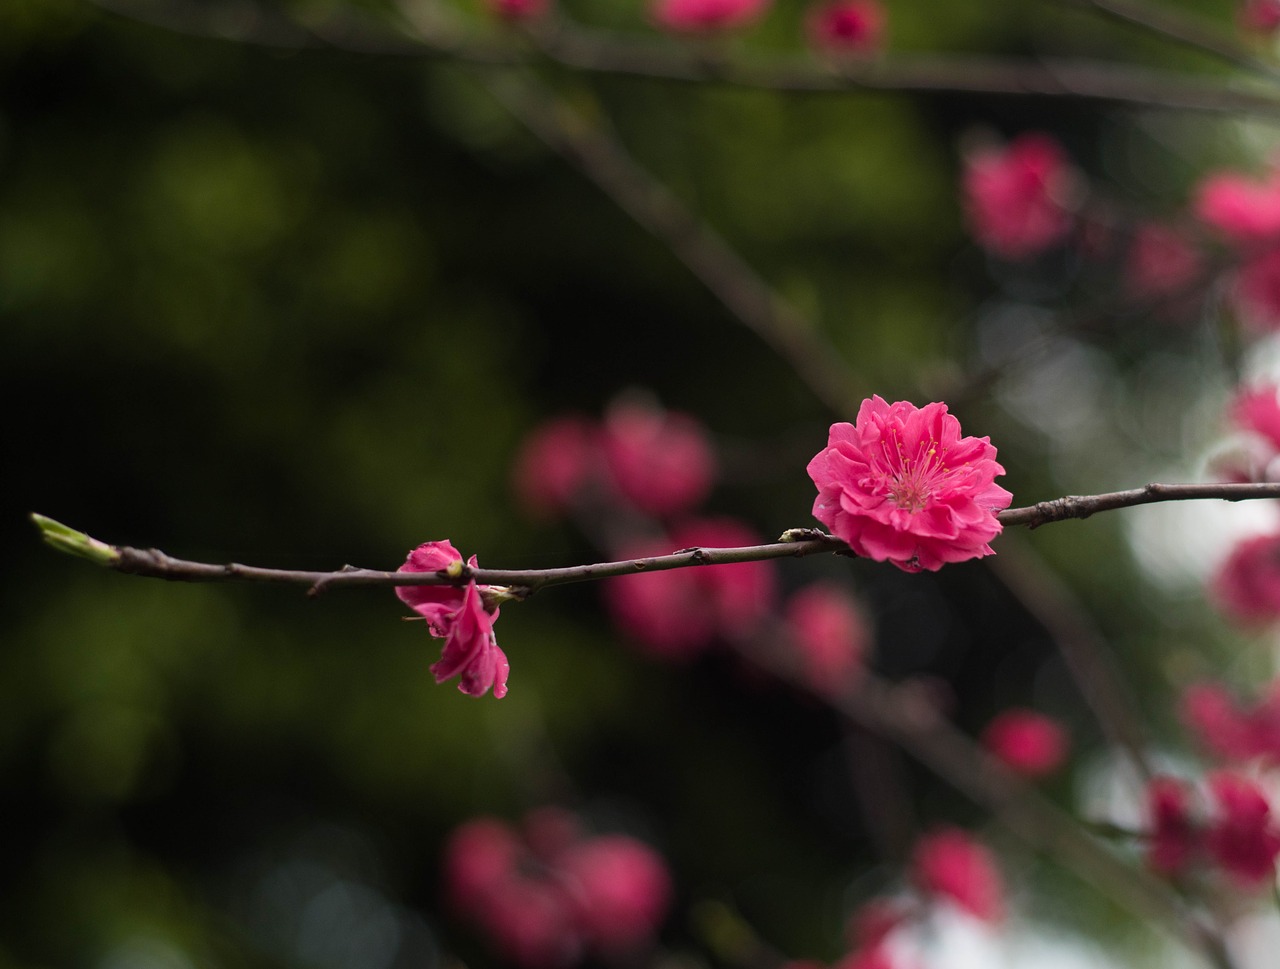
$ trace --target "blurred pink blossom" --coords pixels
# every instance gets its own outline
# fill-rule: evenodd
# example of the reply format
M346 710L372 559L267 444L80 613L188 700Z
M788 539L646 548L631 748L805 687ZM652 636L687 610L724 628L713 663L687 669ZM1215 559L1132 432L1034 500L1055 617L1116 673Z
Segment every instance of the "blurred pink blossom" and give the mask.
M1280 762L1280 681L1275 681L1256 702L1249 704L1239 701L1220 683L1202 683L1191 686L1183 694L1181 708L1183 720L1201 743L1217 756L1229 761L1240 761L1266 757L1273 762Z
M1249 30L1265 33L1273 32L1280 27L1280 0L1243 0L1238 11L1238 20L1243 27Z
M971 231L978 244L1006 260L1021 260L1037 256L1065 239L1072 227L1071 204L1078 178L1057 141L1043 133L1027 133L1016 138L1003 148L982 148L967 158L963 179L964 206Z
M1239 428L1260 435L1275 452L1280 452L1280 389L1273 383L1264 383L1240 392L1229 404L1228 413L1233 423Z
M492 14L500 19L509 23L525 22L536 19L544 15L550 8L551 0L484 0L485 5Z
M1265 534L1246 539L1238 543L1219 569L1211 584L1211 593L1216 602L1230 618L1247 625L1264 625L1280 618L1280 534Z
M458 827L449 838L444 850L443 879L445 893L454 909L480 927L503 956L524 969L555 969L576 963L589 954L613 958L647 943L664 917L671 895L670 877L663 859L645 844L623 835L587 835L575 815L553 807L531 812L524 823L524 840L509 825L491 818L477 818Z
M1201 252L1187 234L1169 226L1157 223L1148 223L1138 227L1133 236L1125 261L1125 285L1130 296L1140 300L1157 302L1184 295L1189 300L1193 296L1192 289L1204 270Z
M819 582L796 592L786 604L785 621L790 631L792 643L798 652L803 673L812 689L825 694L837 694L852 684L862 669L864 657L870 645L871 635L866 618L855 600L838 585Z
M1003 530L995 514L1009 505L1013 496L993 480L1005 470L995 461L996 451L987 438L961 437L960 425L941 402L918 408L905 400L890 405L876 395L862 403L855 424L839 423L831 425L828 445L809 464L807 470L819 490L812 513L857 554L892 563L906 571L937 570L944 564L994 554L988 542Z
M564 514L600 473L600 432L596 423L579 416L565 416L550 420L537 427L524 440L515 459L512 477L514 490L523 505L536 517L549 518Z
M651 8L653 20L659 27L676 32L693 33L712 33L746 26L762 16L772 0L655 0Z
M1198 218L1221 234L1228 242L1245 248L1280 239L1280 170L1273 170L1260 180L1232 172L1216 172L1202 180L1196 191L1192 206Z
M771 610L776 596L773 563L764 561L637 574L611 580L604 588L605 600L616 623L652 654L672 659L693 655L712 643L718 635L732 639L748 636ZM674 530L668 540L653 540L628 546L618 552L621 559L664 554L690 547L738 547L760 544L760 537L735 519L719 518L690 521Z
M1273 246L1247 256L1236 272L1233 295L1240 318L1244 327L1256 333L1268 332L1280 328L1280 248Z
M982 744L1011 770L1029 777L1041 777L1054 772L1066 758L1069 746L1069 738L1064 728L1057 721L1031 710L1018 708L1004 711L988 724L981 736Z
M877 53L882 48L885 23L885 12L879 0L831 0L811 7L806 22L810 43L815 47L835 53L866 55Z
M1268 879L1274 879L1276 858L1280 851L1280 833L1272 817L1269 803L1259 786L1249 778L1226 772L1209 774L1208 786L1217 807L1207 832L1207 844L1210 854L1230 878L1244 888L1256 888Z
M966 833L956 828L943 828L919 838L913 851L911 863L912 878L919 889L927 895L946 900L982 921L997 922L1002 919L1004 908L1004 891L1001 877L990 852Z
M1152 779L1147 786L1146 797L1150 823L1146 857L1148 865L1153 871L1168 877L1175 877L1181 874L1197 852L1200 844L1199 834L1191 817L1189 807L1190 792L1183 782L1167 776L1160 776Z
M397 596L425 619L431 636L445 640L440 660L429 668L438 684L459 675L459 691L479 698L492 689L495 699L506 695L509 666L506 656L497 645L493 627L500 613L496 608L491 611L484 604L479 586L472 580L465 587L447 586L396 586ZM424 543L410 552L399 572L438 572L462 561L462 557L448 540ZM468 563L473 567L477 564L473 555Z
M611 406L605 417L602 441L609 472L618 491L643 511L658 516L669 516L690 510L705 498L713 485L717 469L715 455L707 435L701 424L689 415L664 410L656 405L624 400Z

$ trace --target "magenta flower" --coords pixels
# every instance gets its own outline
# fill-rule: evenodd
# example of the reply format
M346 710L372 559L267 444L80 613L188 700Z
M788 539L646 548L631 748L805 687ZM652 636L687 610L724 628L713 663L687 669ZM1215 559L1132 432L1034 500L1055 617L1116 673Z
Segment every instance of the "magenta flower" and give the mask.
M672 894L671 879L663 859L648 846L630 837L614 834L584 839L558 856L557 862L572 897L579 929L594 951L616 954L636 948L651 936L665 914Z
M1203 746L1219 757L1229 761L1242 761L1264 756L1273 762L1280 762L1280 681L1276 681L1260 699L1251 704L1239 702L1221 683L1209 682L1192 685L1184 692L1181 703L1182 719Z
M770 4L772 0L655 0L651 9L654 22L664 29L686 33L714 33L744 26L759 18Z
M1236 272L1233 298L1243 326L1257 334L1280 329L1280 248L1272 246L1248 257Z
M1004 905L1002 880L991 853L962 830L955 828L942 828L920 838L913 850L911 865L912 879L924 894L948 901L982 921L997 922L1003 918Z
M640 510L656 516L669 516L690 510L705 498L712 486L717 470L715 455L703 425L688 415L663 409L657 405L625 400L611 405L605 417L602 439L603 451L612 482L619 492Z
M1246 888L1255 888L1267 879L1274 877L1276 856L1280 853L1280 834L1271 815L1271 808L1264 794L1255 782L1243 776L1218 771L1208 776L1208 784L1218 810L1207 832L1207 845L1214 859L1231 879Z
M513 487L522 504L536 517L553 518L566 513L593 485L597 486L601 471L600 448L600 431L596 423L580 416L564 416L547 421L536 428L522 442L512 473Z
M1244 0L1239 9L1237 15L1240 25L1246 29L1262 33L1271 33L1280 28L1280 0Z
M810 461L807 470L819 490L812 513L856 553L880 561L889 561L905 571L938 570L943 564L994 554L988 543L1003 529L995 514L1011 504L1012 494L993 482L1004 471L988 438L961 437L960 425L941 402L918 408L905 400L890 405L876 395L862 403L855 424L839 423L831 425L828 446Z
M1265 625L1280 618L1280 534L1265 534L1246 539L1237 544L1218 571L1211 584L1211 592L1217 603L1229 617L1246 625Z
M1070 741L1065 730L1057 721L1031 710L1016 708L1004 711L989 723L981 735L982 744L1011 770L1028 777L1040 777L1053 773L1065 761Z
M1149 867L1159 874L1169 877L1180 875L1200 849L1200 835L1191 817L1189 806L1190 792L1183 782L1167 776L1159 776L1152 779L1147 786L1146 797L1151 826L1148 838L1146 858Z
M544 15L550 7L550 0L486 0L485 5L494 16L508 23L520 23L534 20Z
M1205 178L1196 189L1193 209L1201 221L1218 231L1225 240L1239 247L1250 247L1280 239L1280 171L1273 171L1260 180L1230 172L1219 172Z
M397 596L426 620L431 636L445 640L440 660L429 668L438 684L459 675L459 691L479 698L492 689L496 699L506 695L509 666L506 656L497 644L493 626L499 614L496 608L490 612L484 603L480 587L473 580L464 587L446 586L397 586ZM460 554L448 540L424 543L409 553L401 572L438 572L463 561ZM477 564L473 555L468 563L473 567Z
M885 13L878 0L832 0L811 8L807 20L808 35L812 46L835 53L866 55L877 53L882 46L885 21Z
M1002 149L987 148L976 152L968 158L963 178L964 205L972 234L979 245L1000 257L1011 260L1027 259L1043 253L1064 239L1072 228L1072 214L1069 208L1078 178L1069 165L1059 144L1047 134L1027 133L1015 139Z

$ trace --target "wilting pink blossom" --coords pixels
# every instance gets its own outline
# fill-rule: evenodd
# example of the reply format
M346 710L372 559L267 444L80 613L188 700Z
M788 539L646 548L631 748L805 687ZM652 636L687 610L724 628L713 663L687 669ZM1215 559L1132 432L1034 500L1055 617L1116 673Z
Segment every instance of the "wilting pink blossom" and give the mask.
M1233 296L1242 324L1248 329L1256 333L1269 332L1280 328L1280 248L1270 247L1260 252L1249 255L1241 265L1235 275Z
M631 949L651 936L665 913L671 897L671 882L666 866L658 854L639 841L622 835L606 835L584 840L561 853L556 859L573 903L579 929L596 951L610 952Z
M771 610L776 597L774 568L771 562L750 562L630 575L611 580L604 588L605 600L616 623L649 652L667 658L688 657L700 651L719 637L737 640L752 633ZM679 549L696 547L713 548L738 547L761 544L760 537L743 524L728 518L693 520L676 528L668 539L633 544L618 551L618 558L638 558L669 553Z
M537 517L549 518L564 514L599 475L601 470L599 430L595 422L576 416L567 416L551 420L539 426L525 438L517 455L512 476L514 490L524 506Z
M1023 709L1009 709L997 716L984 730L981 739L984 746L1013 771L1031 777L1041 777L1053 772L1064 762L1069 746L1069 739L1065 730L1057 721L1031 710Z
M833 584L819 583L807 587L792 595L786 606L785 621L791 635L791 642L797 651L802 672L810 686L822 693L838 693L853 682L862 669L863 660L870 644L870 633L866 618L855 600L841 588Z
M855 424L839 423L831 425L828 446L810 461L807 470L819 490L812 513L857 554L892 563L906 571L937 570L944 564L994 554L988 543L1003 529L995 514L1009 505L1013 496L993 480L1005 470L995 461L996 451L987 438L961 437L960 425L941 402L918 408L905 400L890 405L876 395L862 403Z
M526 817L524 839L508 825L491 818L478 818L457 828L445 845L443 873L444 890L454 910L476 924L505 958L525 969L555 969L576 963L589 954L610 958L645 943L658 928L671 897L670 877L662 858L648 846L623 835L590 836L574 816L558 809L540 809Z
M1037 256L1065 239L1072 227L1071 199L1078 179L1057 142L1046 134L1030 133L1019 136L1003 148L986 148L976 151L967 159L963 180L964 206L971 231L978 244L1004 259L1019 260Z
M641 510L654 515L668 516L690 510L705 498L712 486L716 473L715 453L701 424L688 415L665 410L654 405L623 400L610 407L605 418L602 442L608 469L617 490Z
M1280 0L1245 0L1240 6L1237 14L1240 25L1246 29L1263 33L1275 32L1280 26Z
M760 17L770 5L771 0L654 0L651 10L654 22L664 29L685 33L712 33L746 26Z
M1227 241L1243 248L1280 240L1280 170L1274 170L1262 178L1257 179L1231 172L1219 172L1206 177L1197 188L1192 205L1198 218L1218 232Z
M923 893L949 901L980 920L994 922L1002 919L1004 907L1002 879L990 852L964 832L955 828L943 828L919 838L913 851L911 863L912 880Z
M835 53L866 55L878 52L882 47L886 13L878 0L831 0L812 7L807 18L807 28L810 41L815 47Z
M1245 777L1223 771L1209 775L1208 784L1216 809L1206 835L1209 852L1230 878L1245 888L1257 887L1266 879L1274 877L1276 856L1280 853L1280 831L1271 815L1271 809L1266 797L1256 783Z
M438 684L459 675L459 691L474 696L482 696L491 689L496 699L506 695L509 666L506 656L497 644L493 626L499 614L496 608L489 612L483 601L480 587L472 580L463 587L447 586L396 586L397 596L425 619L431 635L445 640L440 660L429 668ZM410 552L399 572L436 572L446 569L463 559L448 540L424 543ZM473 555L468 563L473 567L477 564Z
M1136 299L1154 303L1159 307L1172 311L1182 307L1166 304L1172 298L1185 297L1188 302L1192 295L1191 291L1204 269L1201 253L1187 234L1172 227L1156 223L1149 223L1139 227L1133 235L1125 261L1125 286L1130 296Z
M1263 625L1280 618L1280 534L1267 534L1245 539L1237 544L1218 571L1211 584L1211 592L1218 605L1232 618L1247 625Z
M1150 823L1146 855L1148 866L1154 871L1169 878L1182 873L1200 848L1200 836L1191 816L1189 806L1190 792L1184 783L1171 777L1161 776L1152 779L1147 786L1146 796Z
M485 5L493 15L509 23L523 22L533 20L545 14L550 6L550 0L485 0Z

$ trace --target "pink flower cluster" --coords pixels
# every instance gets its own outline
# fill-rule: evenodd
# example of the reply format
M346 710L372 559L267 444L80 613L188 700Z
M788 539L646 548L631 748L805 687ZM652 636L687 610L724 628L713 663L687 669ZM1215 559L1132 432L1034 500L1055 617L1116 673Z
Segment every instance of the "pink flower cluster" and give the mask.
M604 587L605 601L615 622L651 654L670 659L691 657L719 638L742 639L754 633L776 602L776 576L771 562L748 562L632 575L613 580ZM723 548L762 544L760 537L745 526L727 517L688 520L672 530L668 539L651 539L622 547L619 558L637 558L669 553L682 548Z
M694 418L641 401L624 399L609 408L602 423L575 416L553 419L534 431L525 441L514 464L514 487L524 506L541 517L561 516L581 503L623 503L640 512L665 518L694 508L709 492L717 475L717 460L706 431Z
M872 644L870 624L858 603L841 587L828 583L815 583L794 593L785 605L784 622L804 679L815 693L826 696L838 696L857 682Z
M994 554L988 543L1003 529L995 514L1011 504L1012 494L993 482L1005 470L995 461L996 451L987 438L962 437L959 423L941 402L919 408L904 400L891 405L876 395L862 403L855 423L832 424L827 447L811 460L807 469L819 491L812 513L857 554L892 563L906 571L937 570L944 564Z
M1058 143L1047 135L1028 132L1003 147L986 147L975 151L967 158L963 175L963 202L971 232L978 243L993 254L1008 260L1023 260L1038 256L1066 239L1073 226L1073 206L1079 180Z
M616 960L649 944L667 910L672 890L670 875L661 856L642 842L620 834L593 835L586 832L577 816L556 808L540 808L527 815L520 831L494 818L477 818L454 830L445 847L443 867L444 890L453 908L480 928L503 958L524 969L553 969L573 965L588 957Z
M1005 905L1003 881L992 855L985 847L957 827L942 827L921 836L914 847L909 866L909 878L917 893L915 898L873 898L854 912L847 926L849 952L833 965L833 969L901 969L902 963L893 955L891 939L894 934L918 921L936 904L945 905L983 922L996 923L1003 919ZM823 969L820 963L794 960L783 969Z
M1017 708L1004 711L987 725L981 736L983 746L1013 771L1031 778L1043 777L1056 771L1066 758L1069 748L1069 739L1065 729L1055 720L1031 710Z
M1157 777L1149 784L1147 793L1150 828L1147 834L1147 861L1152 870L1168 877L1180 877L1199 862L1218 867L1234 885L1247 890L1258 889L1275 876L1275 861L1280 852L1280 829L1272 816L1269 801L1257 782L1242 775L1219 770L1208 775L1206 783L1210 809L1197 811L1193 804L1193 792L1187 784L1169 777Z
M1280 167L1258 180L1230 172L1215 173L1203 180L1197 190L1194 206L1197 216L1233 248L1240 262L1234 281L1234 300L1243 324L1255 331L1269 331L1280 327Z
M429 668L438 684L459 675L459 691L479 698L492 689L496 699L506 695L509 666L506 656L497 644L493 626L498 617L498 609L486 606L483 596L488 589L471 581L461 588L449 585L421 586L396 586L396 595L426 621L431 636L445 640L441 658ZM462 563L462 555L447 540L424 543L410 552L405 563L398 571L435 573L448 570ZM476 558L472 556L468 565L476 566Z
M1195 737L1212 753L1223 760L1235 762L1262 759L1274 764L1280 764L1280 681L1274 681L1258 700L1252 703L1240 702L1222 683L1206 682L1197 684L1184 691L1181 706L1182 718Z

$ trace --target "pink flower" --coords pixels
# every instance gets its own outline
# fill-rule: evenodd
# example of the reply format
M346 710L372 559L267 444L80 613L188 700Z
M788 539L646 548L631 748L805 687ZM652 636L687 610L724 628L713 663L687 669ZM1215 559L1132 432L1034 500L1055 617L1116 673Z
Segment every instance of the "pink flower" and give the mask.
M1221 567L1212 582L1211 591L1218 605L1233 619L1247 625L1264 625L1280 618L1280 533L1252 537L1237 544Z
M623 401L612 406L606 414L603 437L604 453L612 479L619 492L643 511L657 516L667 516L690 510L709 494L716 474L716 458L702 425L690 416L631 401Z
M485 5L493 15L504 21L511 23L524 22L536 19L546 13L550 6L550 0L485 0Z
M496 699L506 695L509 666L506 656L497 645L492 626L499 616L497 608L490 612L485 607L479 586L473 580L464 587L446 586L397 586L397 596L425 619L432 636L446 640L440 660L429 668L438 684L459 675L459 691L479 698L492 689ZM447 541L427 542L410 552L400 572L439 572L462 560L460 553ZM469 562L473 568L477 563L473 555Z
M1016 138L1003 149L989 148L975 152L967 161L963 179L964 206L973 236L980 245L1004 259L1019 260L1039 255L1064 239L1071 230L1072 216L1068 207L1077 179L1057 142L1046 134L1028 133Z
M799 653L804 674L810 686L822 693L837 694L851 684L862 668L863 658L870 644L870 633L866 619L856 602L838 586L827 584L815 584L795 593L787 604L785 618L793 644Z
M1275 452L1280 452L1280 388L1268 382L1239 393L1229 405L1228 412L1233 423L1243 430L1252 432L1262 437Z
M1280 25L1280 0L1244 0L1238 12L1238 19L1242 27L1249 30L1264 33L1274 32Z
M1231 172L1216 173L1205 178L1196 190L1193 208L1199 219L1216 230L1229 242L1241 247L1250 247L1280 239L1280 171L1273 171L1264 178L1254 179Z
M599 429L595 423L582 417L568 416L551 420L541 425L526 437L518 453L513 470L513 486L523 505L537 517L550 518L560 515L569 509L599 474Z
M1155 302L1165 301L1172 297L1184 296L1189 300L1192 295L1191 290L1203 272L1203 261L1200 252L1186 234L1171 227L1155 223L1149 223L1138 228L1131 241L1125 264L1125 282L1128 293L1136 299ZM1170 311L1179 307L1166 306Z
M595 950L607 953L632 949L652 936L665 914L671 895L671 882L666 866L659 855L643 843L622 835L607 835L588 839L568 849L555 860L570 889L580 930Z
M1181 705L1182 719L1203 745L1220 757L1228 760L1241 761L1259 757L1280 761L1280 680L1255 703L1250 705L1240 703L1219 683L1204 683L1193 685L1184 692Z
M745 26L759 18L770 4L772 0L655 0L651 8L653 19L658 26L668 30L687 33L712 33Z
M461 825L449 838L444 851L444 890L454 909L480 927L504 957L525 969L551 969L571 965L590 952L610 959L649 940L663 919L671 893L670 877L662 857L644 844L623 835L588 836L575 816L558 809L546 808L530 813L525 822L526 838L522 840L510 826L486 817Z
M1066 758L1069 742L1066 732L1059 723L1032 710L1010 709L1000 714L986 727L981 738L984 746L1013 771L1031 777L1040 777L1054 772Z
M994 554L988 543L1003 529L995 514L1009 505L1013 496L993 480L1005 470L995 461L996 451L987 438L961 437L959 423L941 402L918 408L905 400L891 405L876 395L862 403L855 425L840 423L831 425L828 446L810 461L807 470L819 490L812 513L857 554L892 563L906 571L937 570L944 564Z
M775 577L771 562L749 562L624 576L610 581L604 588L605 600L617 624L652 654L667 658L689 657L711 644L717 636L740 639L752 633L771 609L775 598ZM621 551L619 558L640 558L692 547L737 547L761 544L758 536L737 521L722 518L691 521L674 530L669 540L635 544Z
M1171 777L1155 777L1148 785L1146 793L1151 826L1147 850L1147 863L1152 870L1164 876L1172 877L1181 873L1199 848L1199 835L1191 819L1188 805L1189 793L1185 784Z
M1248 257L1236 272L1233 296L1243 326L1254 333L1268 332L1280 328L1280 248L1273 247Z
M831 0L811 8L807 20L808 35L813 46L833 52L866 55L878 52L882 46L886 14L878 0Z
M911 864L913 880L924 894L941 897L981 920L994 923L1003 917L1003 884L994 860L988 850L964 832L955 828L943 828L920 838L914 848Z
M1207 832L1208 850L1229 876L1244 888L1254 888L1266 879L1274 877L1276 856L1280 853L1280 833L1273 822L1268 801L1257 785L1246 777L1219 771L1209 776L1208 783L1217 807L1217 813Z

